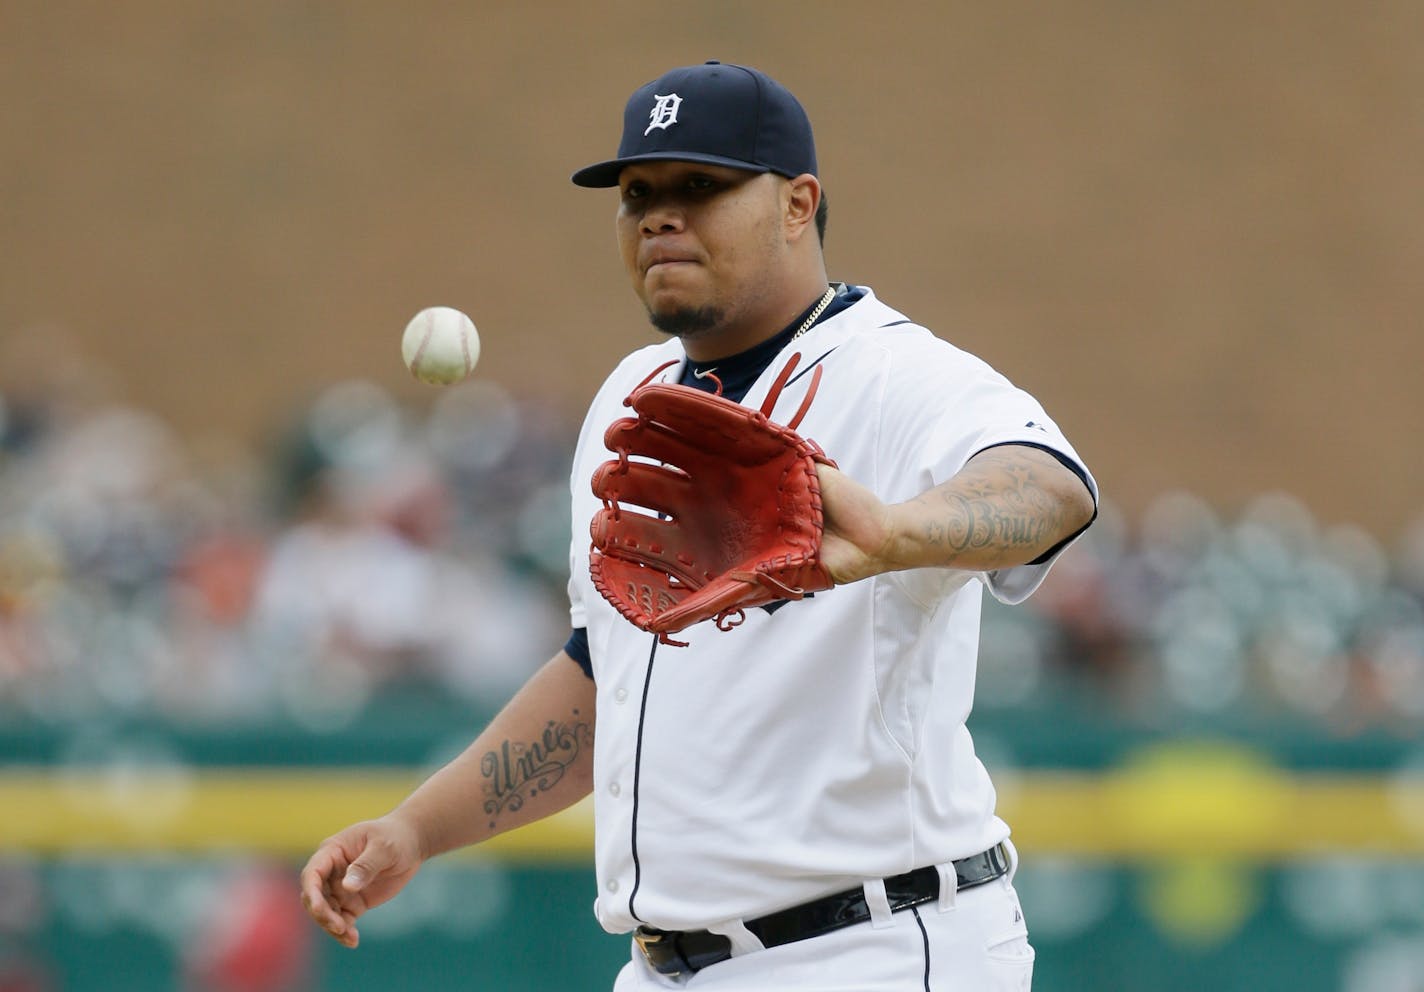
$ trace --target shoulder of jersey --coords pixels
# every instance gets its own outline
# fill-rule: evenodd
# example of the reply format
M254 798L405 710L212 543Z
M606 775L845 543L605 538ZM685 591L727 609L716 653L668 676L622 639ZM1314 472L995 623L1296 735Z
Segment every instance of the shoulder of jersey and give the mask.
M944 355L944 349L958 350L924 326L875 297L873 296L846 311L850 332L847 341L868 349L897 353Z
M963 388L974 382L1000 378L1000 374L983 359L938 336L922 325L905 320L858 335L845 343L852 348L852 366L867 369L878 364L898 381L907 384L920 381L937 383L940 388Z
M975 362L979 360L943 338L939 337L926 327L907 318L903 318L892 323L866 328L849 339L848 344L884 352L896 362L915 361L928 361L934 363L965 361Z

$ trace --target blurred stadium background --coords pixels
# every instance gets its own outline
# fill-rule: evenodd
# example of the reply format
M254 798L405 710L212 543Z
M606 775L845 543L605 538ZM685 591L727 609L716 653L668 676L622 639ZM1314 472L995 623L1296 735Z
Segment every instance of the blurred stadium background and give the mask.
M293 872L322 835L383 809L464 742L565 635L566 462L582 406L618 355L652 338L611 251L611 199L568 186L571 169L612 149L626 93L667 67L712 57L758 64L791 85L813 114L832 208L828 250L833 277L868 283L895 305L1002 368L1041 397L1093 466L1108 498L1101 521L1025 608L989 608L974 731L1026 861L1019 882L1038 952L1036 989L1402 992L1424 990L1424 466L1420 453L1424 227L1424 8L1416 3L985 4L877 3L567 4L67 3L0 2L0 837L0 992L607 988L627 946L594 924L586 810L430 866L405 897L372 916L358 953L318 940L299 914ZM417 386L398 363L398 332L412 312L434 302L465 308L481 327L486 352L476 380L448 391Z

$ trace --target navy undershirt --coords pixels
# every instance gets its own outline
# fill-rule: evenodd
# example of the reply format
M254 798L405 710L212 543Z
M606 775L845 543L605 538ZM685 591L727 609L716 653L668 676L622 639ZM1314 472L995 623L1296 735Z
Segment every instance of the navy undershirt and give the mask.
M819 297L816 302L800 313L781 333L744 351L725 358L703 362L686 361L679 382L683 385L714 393L720 379L723 397L739 403L770 364L791 341L805 320L820 302ZM814 323L820 323L846 309L866 296L866 288L837 282L836 293ZM586 628L574 628L563 650L592 678L592 667Z
M686 361L678 383L714 393L717 387L714 377L721 382L723 396L735 402L740 402L770 364L789 344L805 320L819 303L819 299L801 313L779 334L748 349L729 357L701 362ZM864 287L836 284L836 294L816 320L818 324L853 305L866 295Z

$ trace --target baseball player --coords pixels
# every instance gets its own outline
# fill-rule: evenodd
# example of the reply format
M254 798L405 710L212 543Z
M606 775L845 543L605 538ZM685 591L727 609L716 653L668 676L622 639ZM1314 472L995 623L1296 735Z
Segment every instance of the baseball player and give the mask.
M628 276L664 341L634 352L617 366L591 403L572 464L571 638L466 751L384 817L353 826L322 843L301 874L308 912L343 945L356 946L360 914L394 896L425 859L543 817L594 793L598 922L634 938L614 990L1027 990L1034 958L1012 882L1018 859L965 725L973 695L982 589L1011 604L1032 594L1057 556L1096 516L1097 484L1040 404L995 371L880 301L868 287L828 281L822 251L826 213L809 119L791 92L753 68L713 62L675 69L637 90L627 102L618 156L575 172L576 185L618 189L617 235ZM608 427L629 412L623 400L651 380L711 391L797 429L837 464L816 466L824 524L819 560L834 584L744 611L738 624L695 623L670 640L635 626L591 580L589 522L606 506L589 481L613 457Z

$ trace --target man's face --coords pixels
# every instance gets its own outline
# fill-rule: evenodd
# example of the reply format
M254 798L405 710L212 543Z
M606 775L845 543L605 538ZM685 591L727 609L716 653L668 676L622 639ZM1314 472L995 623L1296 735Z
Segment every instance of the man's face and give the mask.
M783 223L785 181L778 176L691 162L659 161L627 165L620 174L617 231L623 260L635 290L657 328L685 338L709 334L755 320L759 312L769 306L789 253Z

